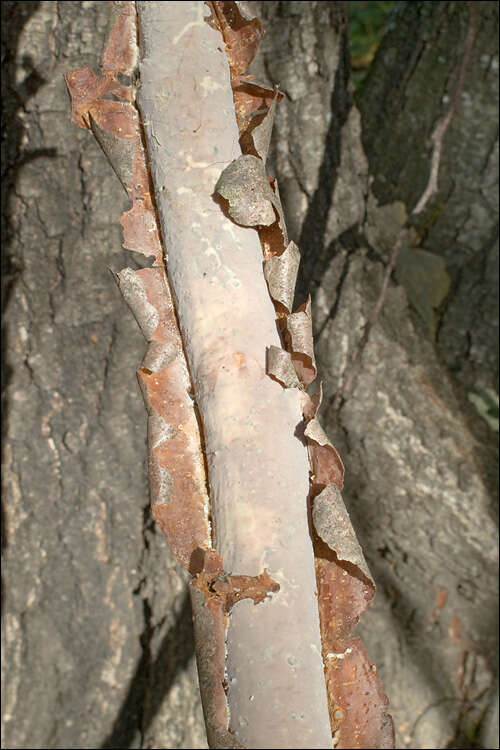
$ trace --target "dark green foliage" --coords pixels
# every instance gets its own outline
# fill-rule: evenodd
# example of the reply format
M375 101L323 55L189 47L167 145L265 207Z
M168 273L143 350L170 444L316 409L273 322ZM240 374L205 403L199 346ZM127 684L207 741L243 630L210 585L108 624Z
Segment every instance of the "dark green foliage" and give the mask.
M397 3L392 1L376 0L356 0L349 2L349 22L350 52L353 82L357 86L365 76L378 46L385 31L386 25L391 12Z

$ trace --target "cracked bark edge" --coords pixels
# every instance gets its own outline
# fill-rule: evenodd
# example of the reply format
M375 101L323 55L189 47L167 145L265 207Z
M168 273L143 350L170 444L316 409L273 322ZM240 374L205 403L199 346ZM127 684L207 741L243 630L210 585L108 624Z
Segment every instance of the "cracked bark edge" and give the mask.
M257 605L280 590L280 585L269 574L266 569L260 574L256 576L240 575L233 575L224 571L221 557L215 552L204 553L204 569L193 578L192 584L205 594L206 600L213 600L221 603L225 614L230 614L231 610L236 603L245 599L251 599ZM214 571L214 560L217 564Z

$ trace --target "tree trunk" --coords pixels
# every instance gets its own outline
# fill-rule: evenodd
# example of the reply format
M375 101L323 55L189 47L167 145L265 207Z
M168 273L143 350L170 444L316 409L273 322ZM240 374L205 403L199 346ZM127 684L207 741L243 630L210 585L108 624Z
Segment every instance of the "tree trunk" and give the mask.
M443 142L437 195L416 225L416 254L424 268L426 304L418 305L408 247L364 353L362 367L338 412L329 407L344 376L347 361L378 298L384 269L400 226L425 187L431 161L427 140L453 93L469 21L464 3L404 3L358 99L364 131L350 92L344 3L256 3L268 32L254 65L257 80L280 85L286 96L279 105L269 161L274 165L292 239L298 240L304 260L299 302L312 287L317 357L325 388L323 419L346 464L345 498L378 586L376 600L359 627L390 698L399 747L474 747L496 666L495 450L492 432L467 399L470 391L496 387L494 275L498 255L491 239L496 215L490 206L496 154L495 126L497 49L491 46L497 4L477 3L477 30L461 101ZM103 267L135 263L121 249L117 218L127 199L92 138L71 125L63 73L81 64L97 69L108 15L104 2L2 3L4 45L2 51L6 141L3 169L7 224L3 242L4 297L4 567L3 744L7 747L206 747L193 653L191 614L182 568L175 564L150 519L145 462L138 470L137 455L146 456L144 408L131 374L144 353L144 342ZM425 252L439 256L437 289ZM443 300L447 276L452 290Z
M222 36L206 22L203 3L139 3L139 26L142 49L138 102L145 128L152 176L168 261L167 266L202 424L209 479L211 516L214 524L214 547L222 558L225 570L237 575L257 576L266 570L279 584L279 592L257 606L247 598L231 610L226 639L227 698L231 729L240 744L257 748L303 747L320 748L330 745L331 735L323 671L312 544L309 535L306 500L309 490L309 465L306 445L297 439L296 430L302 419L300 390L285 388L266 374L266 348L281 347L274 311L262 271L262 251L256 229L238 226L214 203L213 193L223 169L241 154L227 59L221 52ZM165 46L173 52L165 56Z

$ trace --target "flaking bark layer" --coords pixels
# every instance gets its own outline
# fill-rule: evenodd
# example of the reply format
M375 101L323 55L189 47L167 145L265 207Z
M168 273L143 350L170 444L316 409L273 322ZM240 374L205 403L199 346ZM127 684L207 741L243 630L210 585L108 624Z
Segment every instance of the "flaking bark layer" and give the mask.
M378 679L358 639L349 634L374 594L374 587L341 499L344 465L315 417L322 395L308 396L304 389L316 378L309 300L293 313L291 307L300 252L288 239L276 181L266 178L265 165L276 104L282 96L276 87L268 90L243 75L257 48L263 29L233 2L210 2L211 17L203 17L203 3L170 3L165 34L175 47L186 34L186 49L199 54L191 36L208 53L223 52L210 33L223 34L227 62L214 55L214 65L188 66L179 84L168 63L162 79L154 68L156 31L151 24L165 12L157 3L139 3L144 46L142 108L158 205L171 262L168 279L144 150L142 128L135 105L136 22L134 2L113 3L112 25L99 78L88 69L78 69L66 77L72 100L72 117L77 125L91 129L133 202L122 218L125 247L154 257L153 268L117 273L117 282L150 345L138 374L148 413L149 459L153 513L177 558L191 572L200 677L209 742L215 747L242 747L237 736L253 747L324 747L324 725L310 716L308 727L296 722L306 716L294 710L312 701L319 718L324 706L316 659L306 655L302 638L314 646L317 615L311 618L312 566L295 566L272 546L273 539L292 540L301 560L308 559L307 502L312 510L322 649L334 746L348 747L392 747L392 726ZM276 695L268 720L266 694L249 693L258 675L277 680L286 656L287 694ZM260 649L279 621L281 643L266 646L267 664L254 669L247 655ZM169 123L156 121L163 97L186 106L169 112ZM175 159L168 146L163 152L169 171L158 160L163 147L176 132L182 135ZM282 451L267 427L269 418L294 440L283 441ZM293 620L283 621L282 606L302 612L300 634ZM200 89L202 106L191 112L189 86ZM231 345L221 319L230 309L234 319ZM241 337L249 310L258 334ZM232 133L231 150L222 161L219 137L225 138ZM207 326L209 320L223 331L224 346ZM272 525L271 539L262 544L262 522ZM310 486L299 478L307 479L304 445L310 454ZM230 64L232 98L221 73ZM304 504L294 509L287 505L294 491ZM291 459L297 471L295 481L285 481ZM214 129L215 110L222 112L226 122ZM249 600L262 605L257 616L248 612ZM276 713L284 697L282 725L276 727ZM302 697L301 674L308 674L307 696ZM253 449L261 457L254 466L246 458ZM184 257L194 237L201 248ZM263 465L273 480L262 481ZM207 637L214 651L207 661ZM209 465L210 502L205 467ZM241 306L241 289L249 296ZM227 573L224 564L242 573Z
M386 712L388 701L382 690L376 671L359 640L350 637L359 617L373 598L375 588L340 494L343 485L344 467L339 455L324 431L316 415L321 403L322 389L312 396L304 390L317 376L313 344L310 297L296 312L291 311L299 252L293 242L289 244L276 181L271 181L275 195L276 222L270 225L262 220L259 231L264 259L264 272L274 305L283 348L269 347L266 372L286 388L298 388L302 391L304 424L303 434L308 446L310 465L310 491L308 501L312 518L323 657L334 747L394 747L394 731L392 719ZM244 153L260 156L263 168L267 155L267 130L264 149L259 150L259 129L267 122L272 124L277 97L262 97L259 110L255 110L247 92L253 88L262 96L263 88L246 79L246 92L242 93L241 81L249 54L254 48L254 33L241 30L244 25L237 3L211 2L212 18L222 31L230 64L235 107L240 125L240 142ZM234 186L234 166L236 161L225 170L218 183L229 202L229 213L235 220L242 215L240 207L244 200L244 181L238 190L226 191L224 174ZM264 172L261 185L251 193L252 217L259 213L253 196L261 196L263 212L268 200L268 182Z
M215 546L231 576L258 577L265 569L280 588L257 605L247 599L236 603L229 614L226 663L229 728L240 743L253 747L327 747L331 740L322 664L312 548L308 531L307 495L309 490L307 446L294 434L302 419L301 397L298 389L285 389L266 375L266 353L270 346L282 346L262 269L262 251L257 231L240 225L248 219L239 213L236 222L225 215L242 190L229 193L222 211L215 192L221 173L241 155L228 63L220 31L207 24L205 3L138 3L141 34L147 51L141 62L138 100L143 118L163 236L168 254L169 274L203 428L209 478ZM255 165L270 212L264 220L283 223L275 187L268 184L259 155L249 155ZM255 24L242 20L242 32L251 40ZM234 48L245 49L245 39L237 37ZM166 43L173 54L164 55ZM270 104L277 95L270 91Z

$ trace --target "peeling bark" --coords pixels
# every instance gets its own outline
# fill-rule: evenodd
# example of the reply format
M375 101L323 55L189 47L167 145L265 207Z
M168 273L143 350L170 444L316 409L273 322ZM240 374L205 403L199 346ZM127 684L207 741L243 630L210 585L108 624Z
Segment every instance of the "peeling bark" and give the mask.
M229 726L242 744L258 747L324 747L330 734L320 653L321 649L315 600L314 566L307 525L308 453L293 432L302 419L299 391L284 389L265 375L265 347L280 345L274 311L262 272L262 253L257 232L238 226L225 217L211 197L223 168L238 157L239 141L228 66L220 33L205 22L203 3L139 4L145 52L141 65L141 88L139 93L164 239L168 252L168 267L204 430L215 544L226 569L239 575L258 576L265 567L280 586L280 592L257 606L243 601L233 608L227 631L227 693ZM164 56L162 49L177 40L184 62L180 70L176 56ZM282 684L288 688L269 691L256 686ZM280 638L270 640L270 634L280 631ZM276 427L270 435L269 422ZM289 551L293 539L293 560Z
M403 248L396 280L405 286L419 317L431 323L450 278L452 286L436 331L450 369L437 358L407 303L403 290L390 281L384 306L351 389L339 412L329 408L347 361L378 298L387 259L402 224L428 180L431 155L425 141L446 109L446 96L453 93L467 27L467 3L405 3L384 47L380 47L362 117L377 199L368 190L368 166L359 147L360 120L350 103L343 45L342 3L273 3L242 5L263 9L265 65L253 71L260 85L250 88L241 73L241 134L264 121L278 82L276 121L265 168L276 168L290 233L303 254L301 304L311 286L317 365L324 378L323 423L346 464L344 496L379 592L357 627L390 695L399 747L469 747L480 733L483 747L492 747L498 734L498 712L482 721L497 654L496 451L485 420L455 397L461 387L496 387L497 269L495 190L497 179L497 3L477 3L480 23L462 101L443 142L436 213L431 205L418 248ZM130 376L144 352L144 341L104 269L143 266L155 257L154 225L137 207L122 221L130 246L153 252L133 257L120 248L117 217L127 197L92 136L70 124L63 72L80 64L96 71L106 29L108 3L52 2L2 2L2 82L5 122L3 284L4 411L2 416L4 485L3 570L2 744L8 747L207 747L193 657L191 610L185 591L188 572L169 555L146 501L145 420L141 397ZM268 373L273 355L292 366L275 372L289 388L299 382L284 343L267 351ZM282 240L284 227L270 226L258 234L269 250ZM423 265L431 288L415 294L413 275ZM113 141L91 115L92 132L108 150ZM318 552L335 561L336 552L316 541ZM345 651L327 652L341 670ZM372 129L371 119L387 107L392 110ZM293 311L275 302L277 320ZM132 173L114 163L125 185ZM220 746L231 746L235 736L218 736ZM312 500L312 513L323 490L332 498L328 483ZM255 148L250 131L247 154L262 156ZM335 719L344 719L340 700Z
M380 684L362 646L349 635L374 594L374 586L359 550L339 491L343 484L343 463L315 417L322 395L308 396L304 389L316 378L310 301L290 312L299 251L288 239L276 181L268 180L264 168L279 90L266 90L243 75L254 54L262 28L231 2L203 4L199 3L138 3L141 50L139 103L156 199L151 196L140 121L134 103L133 70L137 54L134 4L118 3L99 78L85 67L67 75L74 123L92 130L132 200L132 207L122 218L126 246L154 258L153 268L117 273L117 282L150 344L138 376L148 412L152 511L178 560L191 572L194 619L199 621L197 644L201 685L209 743L215 747L324 747L331 732L338 747L393 746L393 730ZM329 661L332 647L342 651L353 676L364 673L363 692ZM178 46L181 58L159 54L165 42ZM360 578L364 582L363 595L352 611ZM319 536L308 534L311 509ZM206 638L213 640L210 660L206 659ZM158 211L165 253L156 224L155 205ZM318 610L315 605L314 575L318 586ZM264 659L249 658L264 648ZM271 436L269 421L278 429Z

